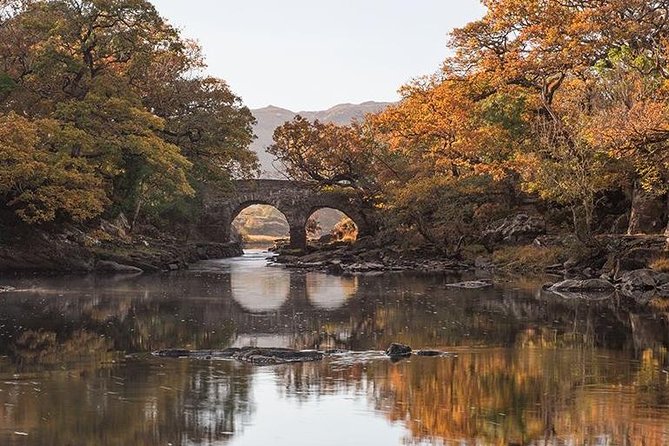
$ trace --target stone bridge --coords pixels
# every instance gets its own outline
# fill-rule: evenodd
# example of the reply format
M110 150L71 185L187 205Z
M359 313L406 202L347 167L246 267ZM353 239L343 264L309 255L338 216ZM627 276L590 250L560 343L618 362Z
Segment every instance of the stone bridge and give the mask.
M203 211L199 231L210 240L220 242L230 242L232 222L242 210L252 205L271 205L283 213L290 227L290 244L293 249L304 249L306 245L306 222L315 211L324 208L331 208L343 212L357 225L359 236L370 235L376 226L372 221L370 210L358 203L353 195L342 191L324 189L313 183L278 180L258 179L260 180L239 180L234 182L233 187L228 189L212 188L204 191L203 202Z

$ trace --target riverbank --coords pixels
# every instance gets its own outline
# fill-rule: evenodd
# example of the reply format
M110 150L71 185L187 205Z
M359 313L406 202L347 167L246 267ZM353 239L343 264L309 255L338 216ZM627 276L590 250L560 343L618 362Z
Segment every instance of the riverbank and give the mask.
M665 236L616 236L608 235L597 238L597 246L589 248L575 245L572 237L539 237L528 244L499 246L491 252L482 251L481 247L467 247L456 257L450 257L429 247L403 249L391 244L383 244L374 238L364 238L353 244L339 243L311 247L306 254L283 248L277 249L278 255L272 261L289 269L324 272L337 275L350 275L399 271L410 271L430 273L483 273L485 277L514 276L531 274L548 275L556 278L543 288L555 293L571 297L584 295L619 292L640 302L647 303L655 297L669 298L669 261Z
M187 268L189 264L202 260L240 256L243 252L241 245L235 242L225 244L197 241L184 241L166 234L138 235L130 235L123 221L110 222L102 221L96 229L78 227L73 225L64 226L55 231L51 228L35 228L20 226L3 231L3 239L0 245L0 272L9 273L27 272L50 273L133 273L171 271Z

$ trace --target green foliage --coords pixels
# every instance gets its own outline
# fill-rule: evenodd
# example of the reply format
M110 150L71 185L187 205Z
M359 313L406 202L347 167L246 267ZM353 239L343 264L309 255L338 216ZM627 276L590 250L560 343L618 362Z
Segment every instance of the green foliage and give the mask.
M16 85L12 78L5 73L0 72L0 95L11 92L15 87Z
M179 32L167 24L147 0L85 0L74 2L62 0L18 2L0 16L0 104L0 118L5 125L1 164L3 201L28 223L44 223L61 217L82 221L104 213L126 212L134 222L143 217L156 218L173 205L180 206L196 193L193 185L206 181L226 181L233 175L247 175L254 171L257 159L247 148L252 139L252 116L223 81L197 75L204 66L197 45L180 37Z
M440 247L455 247L465 238L473 237L490 221L505 215L508 209L498 186L488 175L467 177L463 179L440 177L417 180L407 184L398 190L392 201L392 212L399 224L415 225L421 234L430 242Z

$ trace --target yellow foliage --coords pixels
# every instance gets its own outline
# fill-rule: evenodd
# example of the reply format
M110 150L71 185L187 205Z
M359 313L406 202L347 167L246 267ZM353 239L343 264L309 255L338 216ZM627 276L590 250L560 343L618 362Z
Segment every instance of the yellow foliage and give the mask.
M493 261L498 267L509 270L528 271L533 271L538 272L542 271L547 267L562 262L566 259L566 253L563 247L541 247L533 245L526 245L524 246L512 246L501 248L493 253Z

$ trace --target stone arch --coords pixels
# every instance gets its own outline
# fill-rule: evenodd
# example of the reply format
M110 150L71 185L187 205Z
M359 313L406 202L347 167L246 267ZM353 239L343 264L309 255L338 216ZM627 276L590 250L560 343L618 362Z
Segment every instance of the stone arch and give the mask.
M241 210L253 204L263 204L275 207L285 216L289 224L291 245L295 249L306 249L306 233L305 226L308 218L316 209L329 208L341 211L354 221L361 237L373 233L374 223L373 211L358 203L345 193L320 189L315 184L278 180L237 180L231 188L223 189L215 187L207 188L203 193L203 209L198 230L201 236L210 241L225 242L230 241L230 225Z

